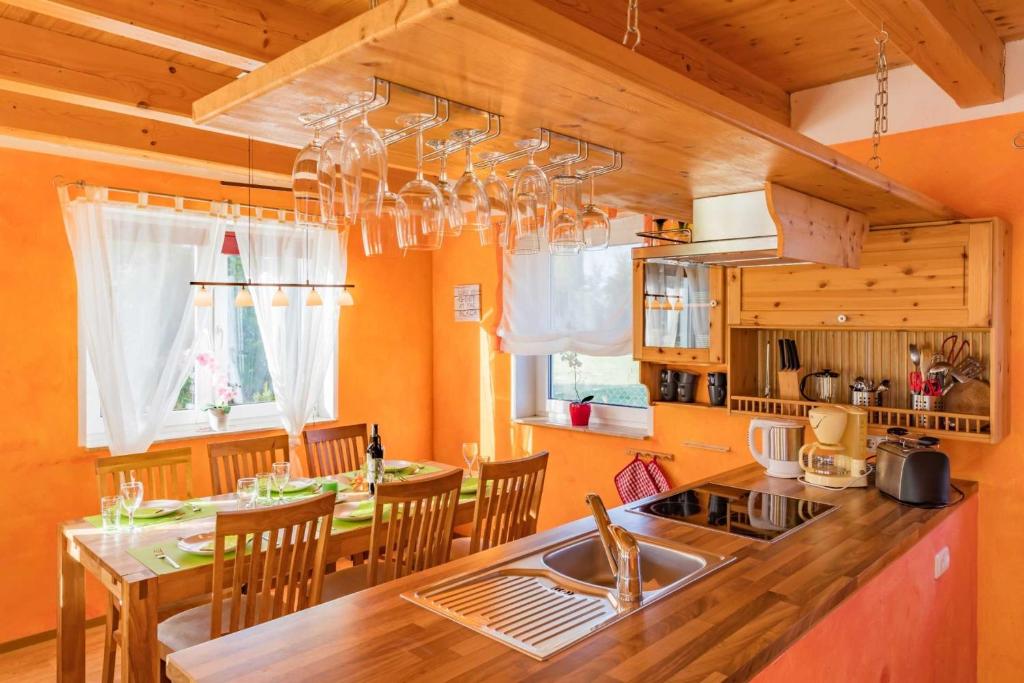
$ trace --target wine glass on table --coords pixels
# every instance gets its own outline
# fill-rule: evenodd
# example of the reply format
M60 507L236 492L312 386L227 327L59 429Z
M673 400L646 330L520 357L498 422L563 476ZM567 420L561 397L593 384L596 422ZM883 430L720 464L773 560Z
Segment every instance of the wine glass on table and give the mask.
M479 445L475 442L462 443L462 456L468 468L470 478L475 477L476 476L475 472L478 467L479 461Z
M143 499L144 491L142 482L132 480L121 484L120 489L120 493L123 507L128 515L129 522L128 527L129 532L135 531L134 516Z
M271 474L274 487L278 493L278 502L283 504L283 493L290 479L290 462L273 462Z

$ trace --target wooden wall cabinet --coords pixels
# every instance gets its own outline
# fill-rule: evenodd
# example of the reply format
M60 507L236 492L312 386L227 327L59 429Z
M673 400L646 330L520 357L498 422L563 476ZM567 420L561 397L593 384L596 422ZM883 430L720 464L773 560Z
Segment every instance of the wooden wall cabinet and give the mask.
M730 269L728 280L728 324L734 326L872 328L993 328L1002 268L997 266L1004 262L1008 230L1005 223L995 218L909 226L873 228L865 239L860 268L852 269L808 264L767 268Z

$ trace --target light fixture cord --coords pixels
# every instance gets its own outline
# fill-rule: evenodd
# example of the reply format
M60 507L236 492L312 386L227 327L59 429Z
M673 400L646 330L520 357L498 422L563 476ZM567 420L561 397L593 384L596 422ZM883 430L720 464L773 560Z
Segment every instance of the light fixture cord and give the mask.
M874 102L874 124L872 138L872 155L868 163L873 168L878 169L881 164L881 158L879 154L879 149L882 135L888 131L888 76L887 59L885 50L888 36L882 23L878 37L874 39L878 49L876 64L876 81L877 85Z

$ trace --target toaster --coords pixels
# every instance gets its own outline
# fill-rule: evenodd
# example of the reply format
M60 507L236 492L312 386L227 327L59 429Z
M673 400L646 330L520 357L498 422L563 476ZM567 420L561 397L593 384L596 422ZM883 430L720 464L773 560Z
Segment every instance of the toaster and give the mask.
M876 451L876 485L879 490L901 502L912 505L944 506L949 504L950 479L950 468L948 456L944 453L914 440L885 440L878 445Z

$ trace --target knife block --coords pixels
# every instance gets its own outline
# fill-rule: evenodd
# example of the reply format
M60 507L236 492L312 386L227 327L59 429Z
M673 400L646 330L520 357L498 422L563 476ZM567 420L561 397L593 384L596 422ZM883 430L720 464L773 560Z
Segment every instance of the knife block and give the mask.
M789 400L801 400L799 374L801 369L792 369L790 370L778 370L777 375L778 393L780 399Z

